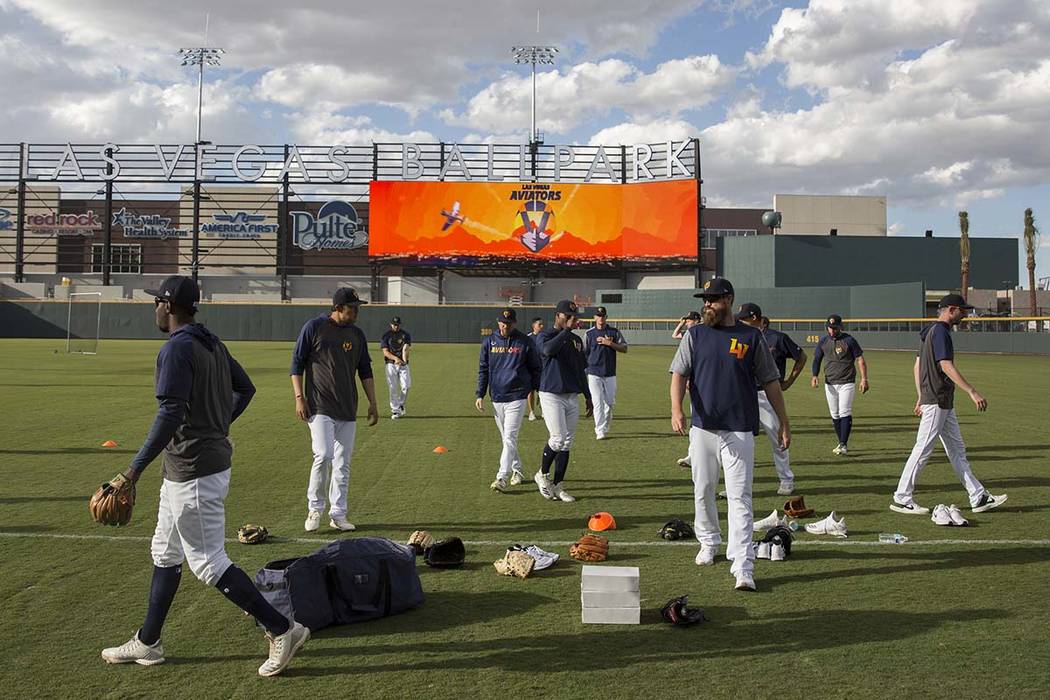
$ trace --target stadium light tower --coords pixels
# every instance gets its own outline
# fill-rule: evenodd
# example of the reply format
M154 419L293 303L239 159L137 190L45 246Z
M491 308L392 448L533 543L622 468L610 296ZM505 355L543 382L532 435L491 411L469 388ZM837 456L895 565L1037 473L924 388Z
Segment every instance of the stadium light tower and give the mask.
M182 48L178 51L182 66L191 66L195 65L199 67L198 82L198 99L197 112L196 143L201 143L202 102L203 98L203 78L205 65L219 66L221 61L221 55L225 53L224 49L212 47L198 47L194 48Z
M536 64L547 65L553 65L555 61L555 56L558 52L557 46L533 45L515 46L511 49L516 64L531 64L532 76L532 107L530 141L533 145L539 141L536 120L537 105L536 92Z

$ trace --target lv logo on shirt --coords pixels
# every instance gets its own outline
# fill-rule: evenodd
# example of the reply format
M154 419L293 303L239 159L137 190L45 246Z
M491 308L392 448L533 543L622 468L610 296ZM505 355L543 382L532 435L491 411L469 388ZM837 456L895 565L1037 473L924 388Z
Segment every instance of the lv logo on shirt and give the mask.
M742 360L746 354L749 348L749 344L740 343L736 338L732 338L729 350L729 353L735 355L738 360Z

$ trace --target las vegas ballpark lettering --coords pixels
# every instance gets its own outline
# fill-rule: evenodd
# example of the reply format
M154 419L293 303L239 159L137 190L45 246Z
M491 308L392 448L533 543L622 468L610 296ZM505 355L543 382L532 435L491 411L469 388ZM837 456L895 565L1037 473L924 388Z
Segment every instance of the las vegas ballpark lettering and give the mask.
M230 154L228 145L221 149L212 143L173 146L151 145L156 159L151 165L146 157L149 147L136 146L127 166L139 173L149 168L169 181L186 181L186 169L192 168L196 180L213 179L217 170L225 177L245 182L279 182L286 176L305 182L343 182L350 179L352 165L363 161L362 155L353 156L349 145L331 145L322 156L314 146L307 150L308 158L304 158L298 145L289 146L283 163L262 161L273 157L274 147L269 151L258 145L240 145ZM633 182L690 177L696 175L682 159L695 143L691 140L666 142L664 152L656 157L650 144L626 146L630 165L625 172L614 166L604 146L586 147L589 159L578 155L576 147L565 145L546 146L543 158L553 170L553 181L558 182L574 168L571 179L579 181L580 164L589 164L582 182L603 181L619 184L624 177ZM497 172L497 145L474 145L466 158L462 149L466 144L444 144L442 167L427 166L423 147L416 143L402 143L400 156L401 180L457 178L498 182L507 179L530 180L532 163L528 145L517 145L517 171L513 177L505 177L508 166L506 147L500 147L498 162L502 173ZM53 180L62 179L111 181L121 178L124 163L121 159L121 146L111 143L96 146L66 145L56 161L30 150L23 162L22 179ZM83 167L80 160L94 164L101 161L102 167ZM650 167L659 168L660 178L654 175ZM34 163L46 157L46 167Z

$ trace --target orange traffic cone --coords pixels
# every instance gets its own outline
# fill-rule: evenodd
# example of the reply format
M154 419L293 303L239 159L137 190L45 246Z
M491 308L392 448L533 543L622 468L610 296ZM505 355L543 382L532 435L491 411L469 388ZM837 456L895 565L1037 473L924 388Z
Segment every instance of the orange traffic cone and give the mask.
M441 445L437 445L433 450L434 453L438 454L442 454L447 452L448 450L447 448Z
M110 439L103 442L101 446L105 448L113 448L118 446L118 443L114 440Z

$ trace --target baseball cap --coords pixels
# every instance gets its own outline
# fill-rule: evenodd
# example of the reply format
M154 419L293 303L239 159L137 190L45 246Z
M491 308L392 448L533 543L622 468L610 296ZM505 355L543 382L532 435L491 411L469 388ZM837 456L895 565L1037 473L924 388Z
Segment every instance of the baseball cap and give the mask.
M938 308L946 308L951 306L955 306L964 309L974 309L975 307L971 305L959 294L948 294L941 299L938 304Z
M156 298L163 299L186 310L195 311L197 304L200 300L200 288L192 278L179 275L174 275L164 279L159 288L154 290L149 289L143 290Z
M343 287L336 290L333 296L332 303L333 307L347 305L360 305L368 303L360 299L355 289L348 287Z
M390 324L395 325L401 325L402 321L400 316L393 316L391 319Z
M704 283L702 291L692 296L699 298L719 297L734 294L734 290L732 285L727 279L716 277Z
M740 320L754 318L761 319L762 315L761 308L756 304L748 302L741 305L737 314L736 318Z
M595 310L594 315L600 317L607 317L607 310L605 306L600 306Z
M512 323L517 323L516 311L512 308L508 307L499 312L497 319L497 322Z
M841 315L836 314L832 314L828 316L825 326L838 329L842 327L843 323Z
M561 313L573 315L578 314L578 305L574 302L570 300L560 300L556 307L556 313Z

